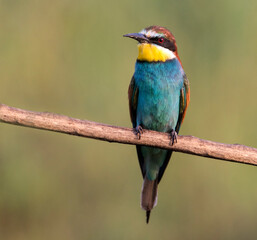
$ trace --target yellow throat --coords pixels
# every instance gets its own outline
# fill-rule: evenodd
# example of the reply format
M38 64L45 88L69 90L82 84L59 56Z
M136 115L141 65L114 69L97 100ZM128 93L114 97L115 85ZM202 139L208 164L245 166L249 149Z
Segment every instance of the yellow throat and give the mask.
M168 49L165 48L157 45L156 44L142 43L140 44L138 44L138 46L139 54L137 59L141 61L155 62L160 61L164 62L168 60L172 59L176 57L173 52Z

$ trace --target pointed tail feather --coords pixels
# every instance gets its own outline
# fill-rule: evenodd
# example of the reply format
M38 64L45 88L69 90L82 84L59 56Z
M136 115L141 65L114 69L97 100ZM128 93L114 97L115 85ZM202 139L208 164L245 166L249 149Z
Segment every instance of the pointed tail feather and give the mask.
M146 212L146 220L147 224L149 221L151 209L154 207L157 205L157 195L158 177L157 179L152 181L150 180L145 176L142 189L141 198L141 206Z
M146 223L148 224L149 223L150 215L151 211L149 210L150 211L146 211Z

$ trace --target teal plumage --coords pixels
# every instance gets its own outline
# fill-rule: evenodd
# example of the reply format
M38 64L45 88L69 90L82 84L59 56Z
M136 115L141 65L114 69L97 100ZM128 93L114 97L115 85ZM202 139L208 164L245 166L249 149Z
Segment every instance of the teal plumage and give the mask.
M172 34L167 29L160 27L155 26L144 29L141 33L124 35L138 40L140 44L145 44L141 50L140 60L137 60L135 67L135 72L132 78L129 88L129 94L130 112L132 123L138 134L141 134L141 129L148 129L162 132L173 133L172 137L177 137L173 135L178 133L186 111L189 101L189 84L177 53L175 40ZM144 180L141 198L141 206L147 213L147 223L149 220L150 212L157 202L157 186L161 179L169 161L172 151L157 148L141 146L137 146L137 152L141 170ZM165 38L171 41L166 44L172 43L168 49L173 49L170 53L157 46L158 42L161 47ZM156 42L162 37L162 41ZM153 53L158 56L152 57ZM152 61L153 58L158 61ZM151 61L148 60L150 55ZM155 51L150 53L148 51Z
M133 125L142 125L143 128L164 132L169 132L173 129L175 129L178 119L180 94L180 90L182 89L183 85L184 72L178 60L176 58L165 62L159 62L153 63L137 61L134 74L135 82L135 87L139 89L137 104L137 114L136 121Z
M183 86L184 76L184 72L178 60L176 58L168 61L153 63L137 61L134 76L135 81L134 88L138 89L137 107L136 116L133 122L133 128L140 125L144 129L149 129L162 132L171 132L177 125L179 114L179 107L180 91ZM149 180L156 180L159 170L162 166L166 158L168 151L155 148L143 147L138 147L138 151L141 151L144 159L146 158L146 155L151 153L151 158L144 168L144 170Z

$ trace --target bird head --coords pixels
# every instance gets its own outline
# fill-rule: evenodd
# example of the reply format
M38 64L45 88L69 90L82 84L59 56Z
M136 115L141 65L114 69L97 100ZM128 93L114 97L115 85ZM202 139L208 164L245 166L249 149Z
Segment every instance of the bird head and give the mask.
M144 29L138 33L133 33L124 35L124 37L128 37L137 40L138 44L139 54L137 59L140 61L155 62L161 61L164 62L176 58L180 61L177 51L177 48L175 38L171 32L167 29L163 27L157 26L151 26Z

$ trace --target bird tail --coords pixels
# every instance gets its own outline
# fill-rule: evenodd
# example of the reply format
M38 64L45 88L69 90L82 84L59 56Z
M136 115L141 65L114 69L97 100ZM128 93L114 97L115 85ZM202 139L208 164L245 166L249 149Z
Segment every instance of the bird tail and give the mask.
M155 180L149 180L145 175L144 180L141 195L141 208L145 210L146 212L146 220L147 224L149 221L151 209L154 207L157 205L157 194L158 178Z

